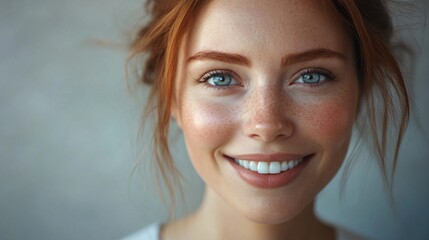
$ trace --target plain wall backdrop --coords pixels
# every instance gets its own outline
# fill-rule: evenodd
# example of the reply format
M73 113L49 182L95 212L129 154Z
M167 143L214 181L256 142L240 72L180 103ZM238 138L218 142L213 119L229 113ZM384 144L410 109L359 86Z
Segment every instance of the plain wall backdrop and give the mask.
M72 1L58 0L0 0L0 239L118 239L135 231L154 221L164 221L167 216L151 181L149 164L145 164L133 174L133 167L141 148L137 140L140 113L144 105L144 94L129 95L124 75L125 50L116 47L93 43L95 38L110 43L126 43L130 32L143 14L143 1L85 0ZM429 173L428 106L429 32L423 19L420 24L404 33L412 32L416 38L408 40L416 46L417 53L414 73L409 73L412 80L411 89L415 109L400 155L394 189L395 207L389 205L388 197L384 191L377 167L362 153L346 185L342 199L339 193L340 173L320 195L317 207L320 216L327 221L350 229L375 239L429 239ZM191 167L179 132L173 155L184 170L188 210L196 207L201 198L203 185ZM180 208L179 215L187 211Z

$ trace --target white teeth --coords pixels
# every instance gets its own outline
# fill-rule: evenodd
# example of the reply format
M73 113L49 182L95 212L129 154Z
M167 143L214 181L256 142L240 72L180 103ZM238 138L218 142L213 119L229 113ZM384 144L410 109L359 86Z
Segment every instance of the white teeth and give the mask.
M253 171L257 171L257 167L258 163L254 161L251 161L249 165L249 169Z
M249 169L250 163L249 161L244 160L243 163L243 167L247 169Z
M281 171L281 166L280 162L271 162L269 165L269 173L273 174L280 173Z
M257 172L260 174L276 174L292 169L297 166L302 162L303 162L303 159L285 161L277 162L265 162L251 161L239 159L236 159L235 162L239 165L246 169L248 169L252 171Z
M284 160L281 164L281 171L285 171L289 169L288 167L288 163L285 161Z
M260 174L268 174L269 170L269 163L267 162L258 162L257 171Z

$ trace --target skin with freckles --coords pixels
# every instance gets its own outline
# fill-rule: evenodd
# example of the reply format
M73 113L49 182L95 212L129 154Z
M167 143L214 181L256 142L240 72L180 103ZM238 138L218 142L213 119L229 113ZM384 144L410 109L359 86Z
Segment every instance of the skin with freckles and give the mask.
M204 7L197 17L192 28L182 40L179 54L175 97L174 118L182 129L190 158L196 170L207 186L203 203L198 211L186 218L166 225L162 233L164 239L277 239L313 239L334 239L333 230L314 217L312 204L315 197L337 172L346 154L357 110L359 91L352 41L338 19L329 13L321 1L311 0L307 1L277 0L270 1L246 0L215 0ZM272 188L261 188L248 183L239 175L232 165L231 156L247 154L273 154L277 153L291 154L308 157L307 164L293 180L283 186Z

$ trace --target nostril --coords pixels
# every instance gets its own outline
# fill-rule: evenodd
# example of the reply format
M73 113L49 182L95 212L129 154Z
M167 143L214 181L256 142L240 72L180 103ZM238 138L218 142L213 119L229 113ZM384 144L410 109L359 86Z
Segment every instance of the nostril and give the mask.
M251 126L248 130L248 136L255 139L266 141L271 141L280 138L289 136L291 133L291 128L286 126L289 124L283 124L279 122L275 123L276 122L265 122L267 123L262 123L254 124L252 128Z
M269 97L268 93L256 95L252 99L251 103L259 103L257 104L251 104L247 105L243 117L243 129L245 134L249 137L260 140L269 141L283 137L289 137L293 132L293 128L294 126L291 121L288 109L288 104L283 101L276 101L277 98L273 94L272 90Z

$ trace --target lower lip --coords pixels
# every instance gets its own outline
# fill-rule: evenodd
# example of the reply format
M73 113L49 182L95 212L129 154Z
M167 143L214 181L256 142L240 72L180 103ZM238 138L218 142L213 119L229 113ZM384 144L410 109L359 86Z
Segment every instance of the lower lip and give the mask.
M241 178L246 182L258 188L263 188L268 189L281 187L287 185L297 178L300 173L306 166L313 155L304 158L304 160L297 166L292 169L282 172L278 174L260 174L256 172L246 169L240 166L236 163L234 159L226 157L233 167L238 173Z

